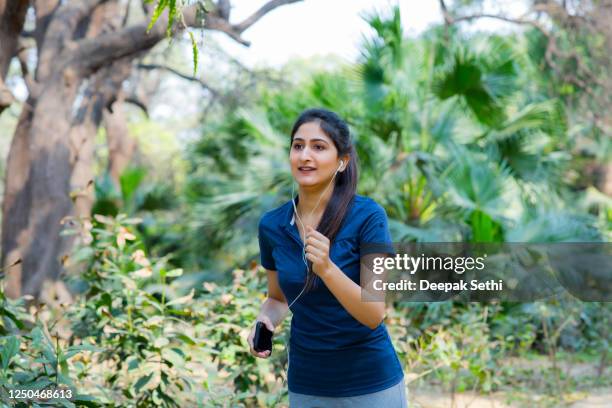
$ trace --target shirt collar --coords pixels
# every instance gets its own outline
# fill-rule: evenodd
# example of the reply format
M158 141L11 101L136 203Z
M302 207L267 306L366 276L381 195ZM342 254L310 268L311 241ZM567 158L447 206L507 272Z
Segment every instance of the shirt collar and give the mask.
M294 207L290 200L288 203L288 213L284 225L289 226L293 226L296 220L295 217ZM299 202L299 196L295 195L297 196L293 199L295 200L295 205L297 206Z
M293 205L290 200L287 204L287 211L281 227L285 230L288 235L292 237L297 243L301 243L301 239L299 235L296 227L294 227L296 220ZM298 200L297 195L295 199L296 207L299 200Z

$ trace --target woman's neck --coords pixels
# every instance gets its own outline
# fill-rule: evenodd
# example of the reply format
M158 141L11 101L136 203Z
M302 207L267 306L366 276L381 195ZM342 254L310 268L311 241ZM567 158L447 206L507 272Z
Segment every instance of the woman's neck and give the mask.
M325 190L325 186L320 188L308 187L304 187L300 186L299 191L299 201L297 207L301 218L310 218L311 214L314 219L318 219L322 214L333 194L334 186L331 186Z

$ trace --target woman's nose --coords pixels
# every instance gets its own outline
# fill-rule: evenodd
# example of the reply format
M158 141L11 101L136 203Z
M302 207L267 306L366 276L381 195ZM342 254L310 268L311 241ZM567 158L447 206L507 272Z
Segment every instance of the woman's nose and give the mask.
M309 147L305 147L300 151L299 158L302 160L309 159L311 155L311 152Z

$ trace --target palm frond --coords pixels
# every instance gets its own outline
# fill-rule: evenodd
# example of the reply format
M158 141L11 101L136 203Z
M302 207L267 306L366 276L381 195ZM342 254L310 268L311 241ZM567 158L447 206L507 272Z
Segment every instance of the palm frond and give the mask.
M537 211L533 213L528 213L511 228L509 230L506 235L507 242L527 242L534 243L557 242L598 242L602 241L602 236L596 225L596 220L591 216L574 214L562 211L548 212Z

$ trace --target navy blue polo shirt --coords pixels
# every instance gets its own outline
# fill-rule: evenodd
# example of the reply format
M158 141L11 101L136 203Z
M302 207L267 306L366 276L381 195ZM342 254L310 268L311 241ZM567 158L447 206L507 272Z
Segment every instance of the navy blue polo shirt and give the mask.
M305 293L290 307L292 312L289 357L288 387L290 391L302 394L333 397L355 396L379 391L397 384L404 376L402 369L384 322L372 330L351 316L322 281L318 277L316 287ZM306 277L306 267L302 258L302 241L294 219L292 201L287 202L279 207L265 213L259 221L259 241L262 267L277 271L280 286L289 305L303 289ZM356 194L330 250L330 259L351 279L359 285L361 248L364 243L391 244L391 240L385 210L372 199Z

